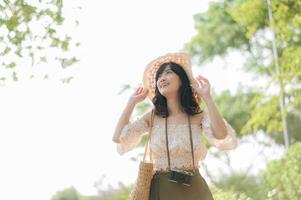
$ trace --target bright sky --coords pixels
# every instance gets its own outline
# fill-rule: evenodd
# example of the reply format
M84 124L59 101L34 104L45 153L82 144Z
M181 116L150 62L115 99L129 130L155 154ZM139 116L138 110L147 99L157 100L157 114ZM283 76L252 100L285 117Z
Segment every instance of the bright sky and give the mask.
M137 163L130 161L130 157L137 154L137 150L120 157L116 151L116 147L111 140L115 125L129 96L132 91L118 95L122 85L128 83L134 86L141 84L143 69L150 60L165 53L181 50L194 34L193 14L206 10L207 1L201 0L174 1L170 0L161 1L157 0L148 1L136 0L123 1L118 0L108 1L67 1L66 6L82 5L83 9L75 18L80 21L80 26L75 35L82 44L77 54L81 62L68 71L74 75L75 79L68 85L62 84L56 79L51 79L44 81L40 79L30 80L23 80L0 87L0 161L0 193L1 199L12 200L26 199L35 200L47 200L57 191L73 185L83 194L87 195L97 193L93 184L104 176L103 189L109 184L116 186L117 182L131 183L137 175ZM234 56L228 62L228 69L224 70L224 64L221 60L217 60L203 68L192 67L195 74L200 73L207 77L216 91L227 89L235 90L239 82L250 80L246 75L237 70L242 62ZM66 17L74 17L72 10L66 9Z

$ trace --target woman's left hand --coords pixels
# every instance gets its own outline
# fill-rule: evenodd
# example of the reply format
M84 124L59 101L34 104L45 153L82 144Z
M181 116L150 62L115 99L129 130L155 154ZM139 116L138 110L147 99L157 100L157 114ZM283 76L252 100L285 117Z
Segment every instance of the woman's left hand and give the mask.
M211 93L210 95L210 84L208 80L204 77L200 75L199 74L196 78L196 80L198 84L199 85L194 85L193 88L197 93L199 95L203 97L203 98L207 98L210 97Z

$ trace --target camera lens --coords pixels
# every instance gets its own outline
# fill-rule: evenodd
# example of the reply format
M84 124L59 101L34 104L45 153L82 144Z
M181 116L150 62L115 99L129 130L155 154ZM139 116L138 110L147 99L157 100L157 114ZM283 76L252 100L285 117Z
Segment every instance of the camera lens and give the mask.
M179 176L179 180L180 182L184 182L185 180L185 175L184 174L180 174Z

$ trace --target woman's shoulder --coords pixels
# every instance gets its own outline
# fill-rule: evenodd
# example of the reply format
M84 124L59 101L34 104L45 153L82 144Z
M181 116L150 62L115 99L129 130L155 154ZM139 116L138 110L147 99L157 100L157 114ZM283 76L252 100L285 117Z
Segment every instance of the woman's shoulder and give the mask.
M149 127L150 125L152 114L152 109L149 110L143 114L141 118L146 122Z

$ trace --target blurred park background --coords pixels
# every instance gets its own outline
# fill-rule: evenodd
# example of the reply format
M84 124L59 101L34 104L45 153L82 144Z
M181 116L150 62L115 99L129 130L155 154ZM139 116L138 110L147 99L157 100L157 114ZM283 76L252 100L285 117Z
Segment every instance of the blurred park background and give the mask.
M116 146L111 140L115 126L130 94L141 84L144 67L152 59L168 52L187 51L191 55L194 75L201 74L210 80L213 97L220 112L236 131L238 138L238 148L228 151L220 151L208 144L208 153L200 168L201 173L208 183L216 200L301 200L301 0L190 0L184 1L160 0L98 1L70 0L0 0L0 185L0 198L7 200L127 200L136 175L145 139L136 149L121 157L117 153ZM135 120L150 108L151 102L146 100L137 105L131 120Z

